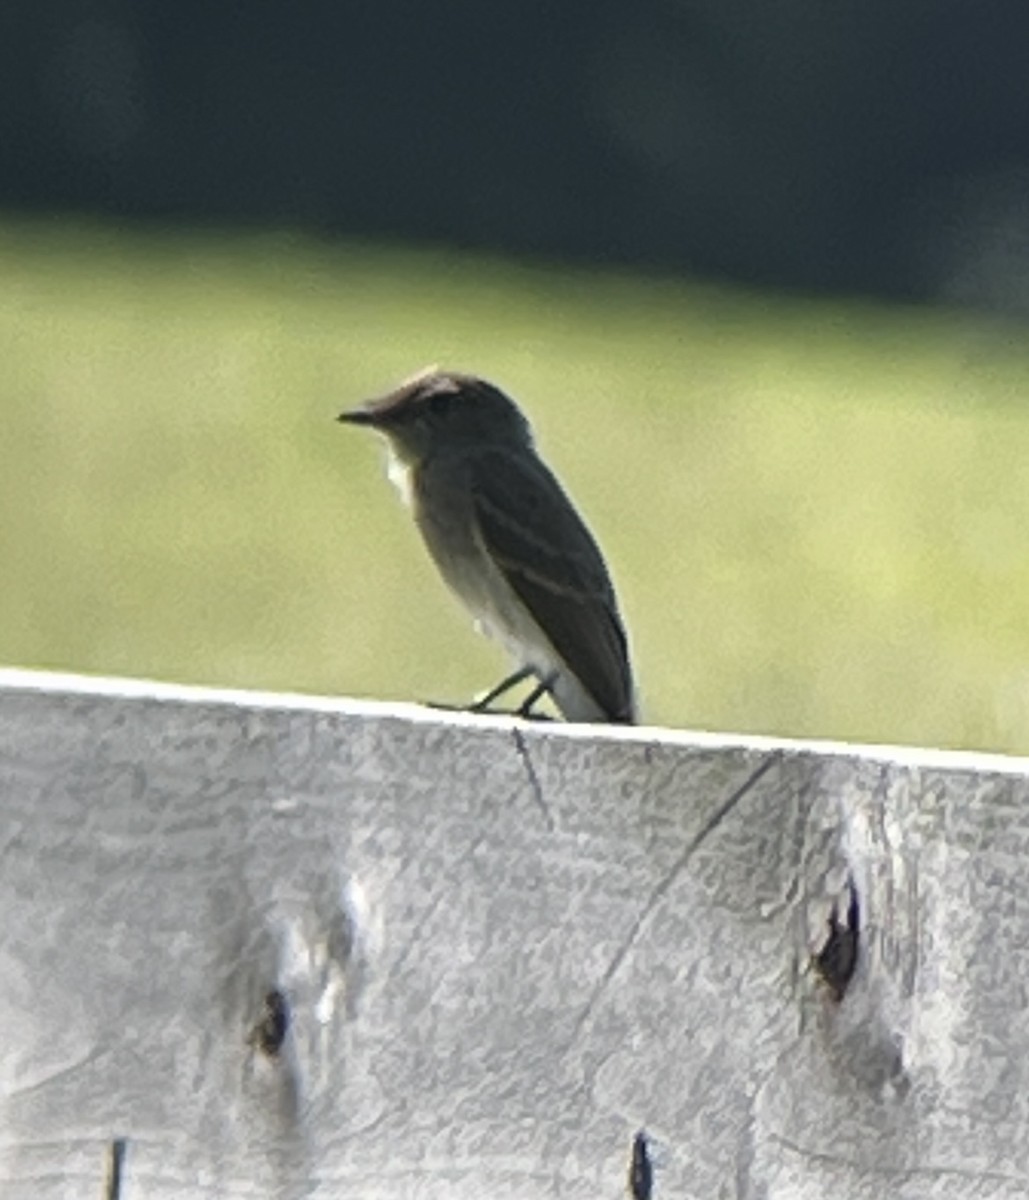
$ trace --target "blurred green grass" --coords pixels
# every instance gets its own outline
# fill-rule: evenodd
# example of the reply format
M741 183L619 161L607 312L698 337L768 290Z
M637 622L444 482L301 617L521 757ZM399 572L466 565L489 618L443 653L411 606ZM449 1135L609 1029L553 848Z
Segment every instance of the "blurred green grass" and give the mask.
M328 244L285 234L145 233L9 219L0 224L0 568L0 662L221 685L459 701L495 681L507 665L447 597L383 474L375 439L333 423L334 413L430 362L474 370L504 384L527 408L542 448L593 526L612 566L631 633L646 718L654 724L1029 751L1029 353L1023 329L944 312L796 300L609 272L559 271L446 252Z

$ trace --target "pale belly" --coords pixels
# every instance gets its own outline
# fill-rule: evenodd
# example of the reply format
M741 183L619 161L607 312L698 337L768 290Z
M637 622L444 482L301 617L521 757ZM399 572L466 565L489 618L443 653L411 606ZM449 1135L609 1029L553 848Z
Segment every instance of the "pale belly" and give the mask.
M410 468L391 456L389 476L413 514L430 554L446 584L470 614L477 631L501 645L517 666L530 668L540 681L551 680L556 701L569 720L593 721L603 719L603 714L575 677L490 556L477 532L470 496L457 479L456 486L447 486L432 476L415 478Z

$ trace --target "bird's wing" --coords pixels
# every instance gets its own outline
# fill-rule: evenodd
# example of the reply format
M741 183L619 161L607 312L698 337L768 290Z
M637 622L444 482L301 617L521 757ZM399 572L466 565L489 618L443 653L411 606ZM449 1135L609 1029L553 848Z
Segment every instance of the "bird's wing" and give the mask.
M484 546L562 660L611 721L633 721L633 688L625 634L607 569L595 541L550 470L536 457L486 450L474 455L470 464L474 518Z

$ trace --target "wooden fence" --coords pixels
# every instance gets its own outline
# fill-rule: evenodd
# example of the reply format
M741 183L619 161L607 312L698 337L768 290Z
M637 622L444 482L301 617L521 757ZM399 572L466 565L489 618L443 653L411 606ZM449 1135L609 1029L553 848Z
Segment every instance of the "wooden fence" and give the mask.
M365 703L0 672L0 1195L6 1200L150 1200L378 1198L743 1200L1020 1199L1029 1194L1029 787L1024 760L525 722Z

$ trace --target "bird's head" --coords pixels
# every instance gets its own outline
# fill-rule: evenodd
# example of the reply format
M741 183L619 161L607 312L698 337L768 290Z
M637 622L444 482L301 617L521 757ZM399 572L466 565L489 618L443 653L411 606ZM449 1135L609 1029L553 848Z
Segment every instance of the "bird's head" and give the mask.
M489 446L532 446L531 428L516 404L495 386L476 376L443 371L433 367L419 373L386 395L340 414L339 421L370 427L385 436L398 456L408 463L415 464L440 451L468 449Z

